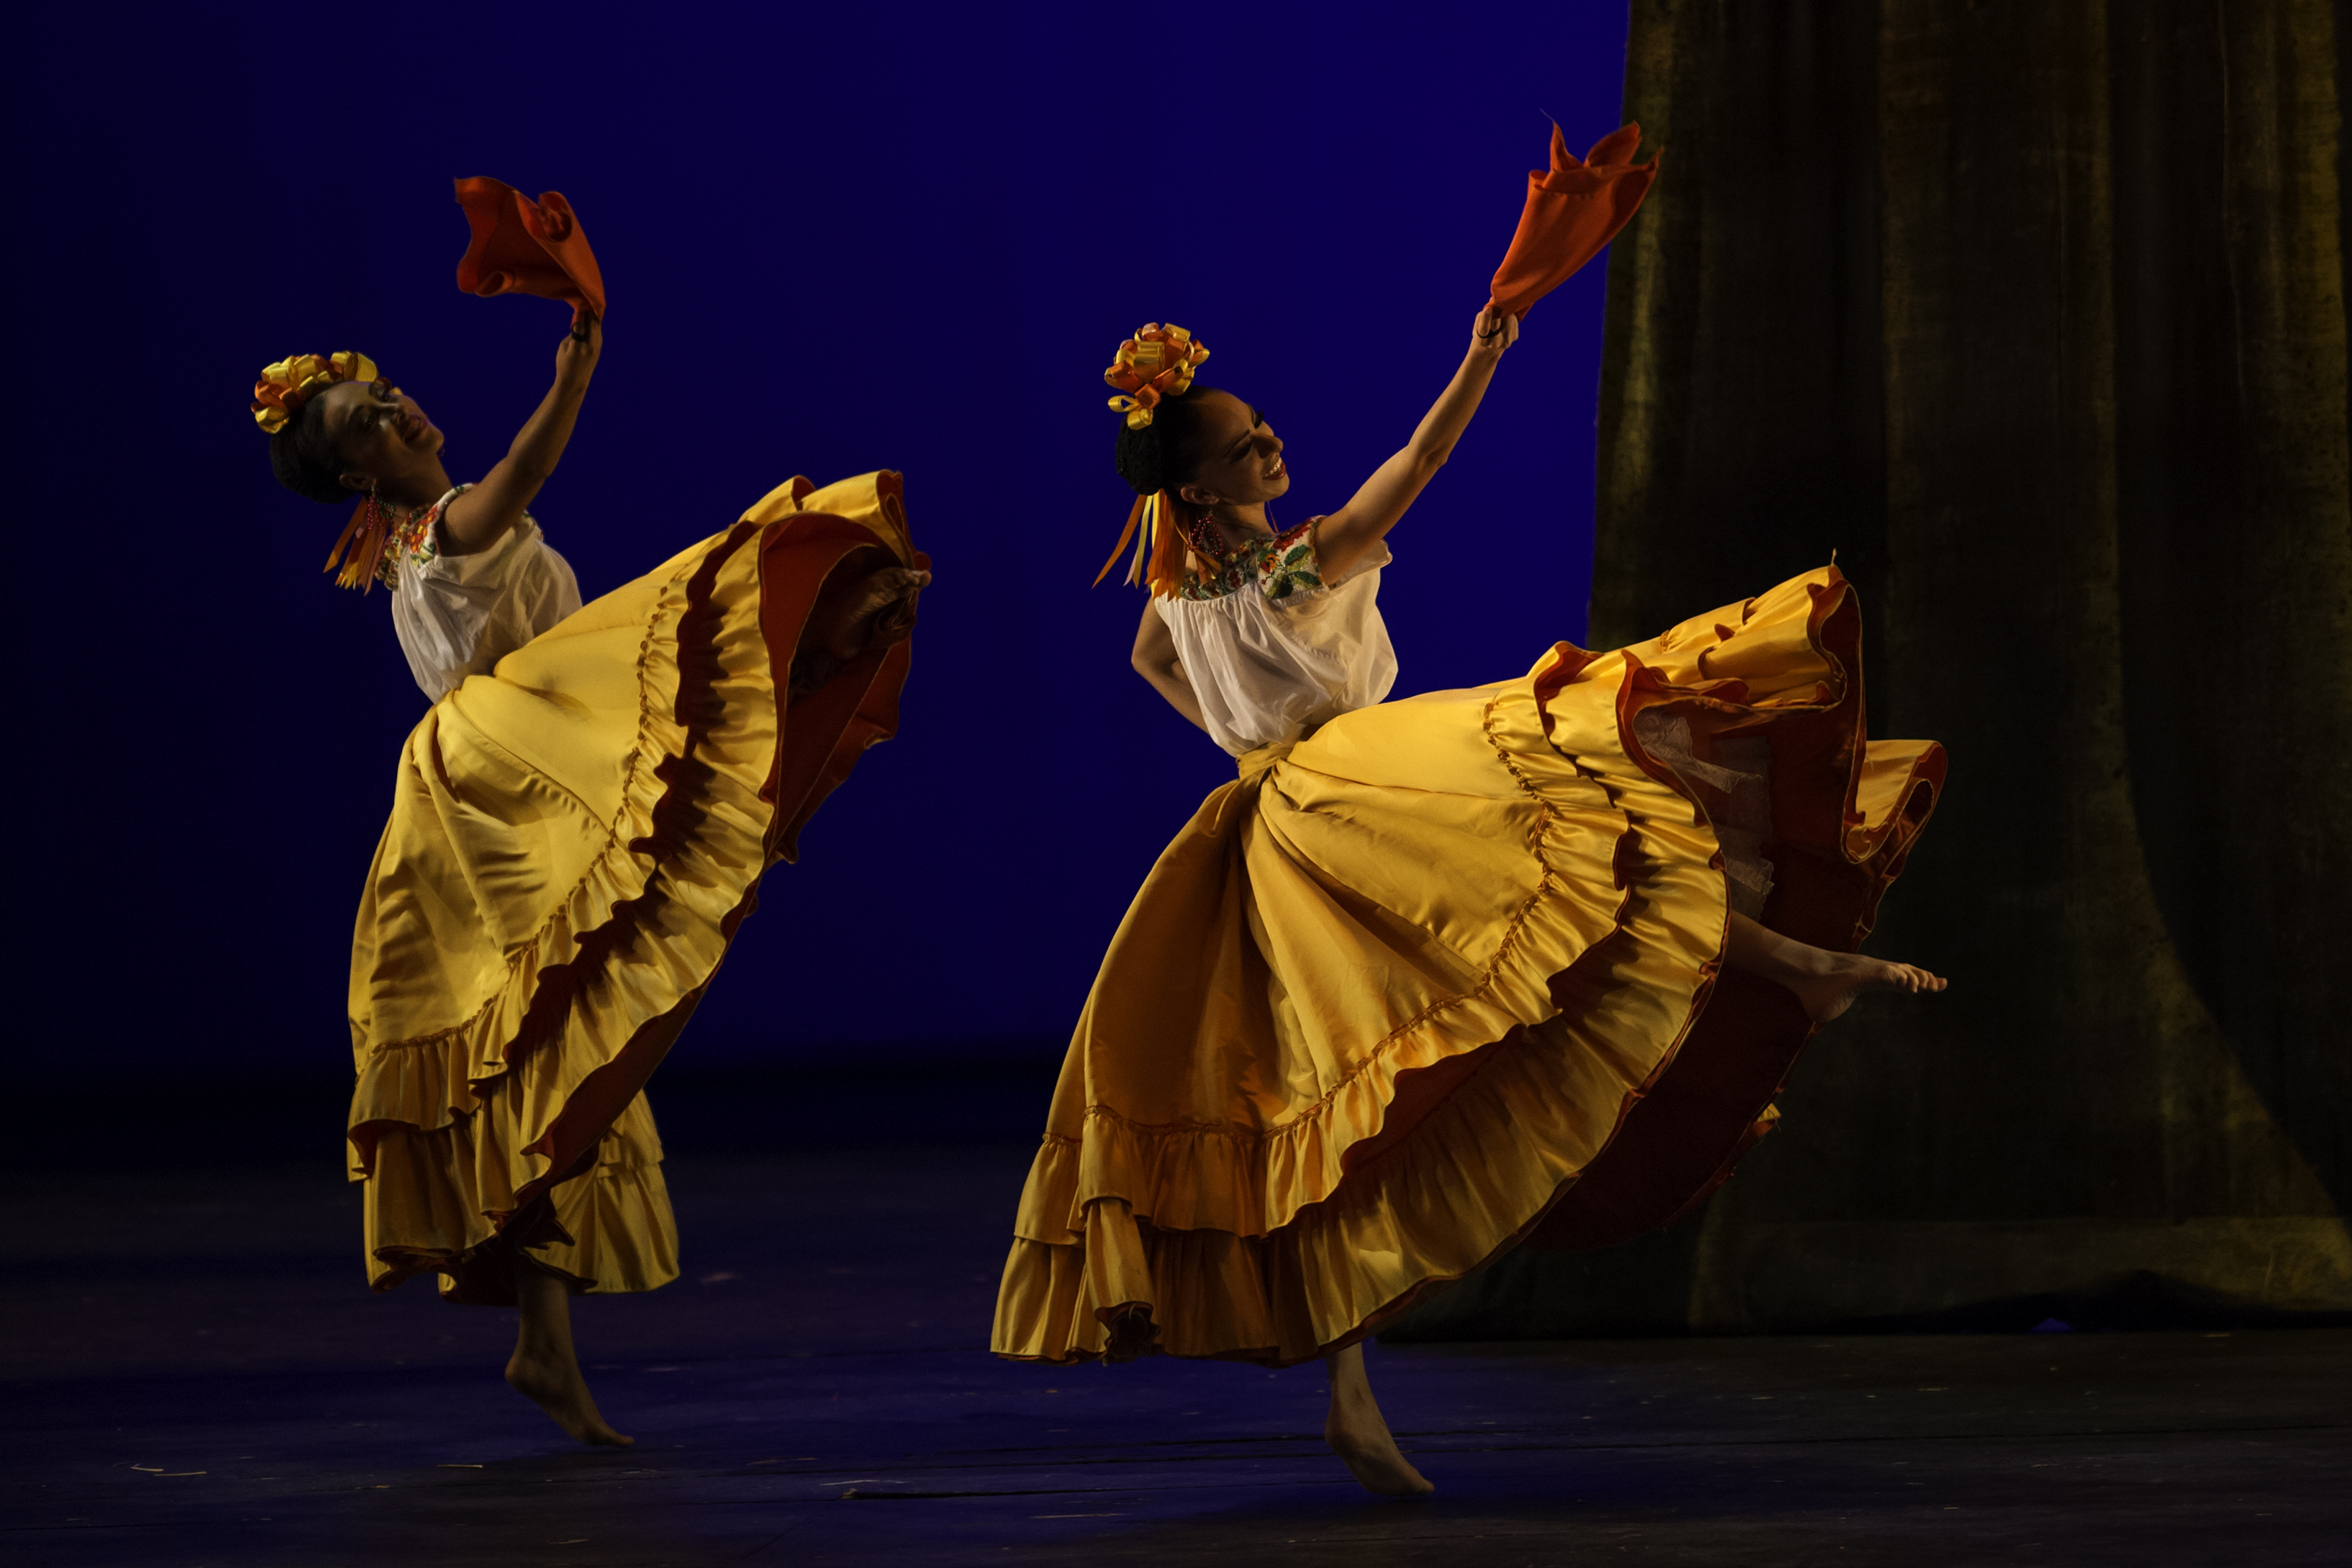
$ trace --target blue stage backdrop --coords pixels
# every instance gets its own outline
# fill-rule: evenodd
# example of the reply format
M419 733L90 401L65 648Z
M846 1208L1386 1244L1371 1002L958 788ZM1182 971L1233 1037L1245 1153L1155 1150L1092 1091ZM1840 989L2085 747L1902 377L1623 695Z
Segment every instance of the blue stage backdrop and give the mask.
M775 874L677 1063L891 1061L1058 1052L1107 941L1154 857L1232 765L1129 670L1139 594L1090 583L1127 512L1099 370L1141 322L1174 320L1213 349L1206 378L1261 404L1290 448L1293 521L1333 506L1407 436L1457 361L1556 115L1578 152L1619 123L1624 0L1494 12L1443 6L610 7L600 16L479 8L126 10L49 6L14 26L10 384L19 449L18 1053L27 1069L70 1075L319 1069L341 1062L348 927L405 732L425 709L394 643L384 598L338 593L319 569L344 516L278 489L245 403L257 368L289 353L363 350L433 414L459 479L494 462L546 386L566 314L546 300L464 297L451 280L467 233L449 180L479 173L571 198L603 262L611 300L605 355L568 458L534 508L593 598L719 528L781 479L901 468L915 536L935 559L899 739L872 752ZM1603 266L1597 262L1533 311L1475 426L1397 535L1383 597L1409 692L1507 678L1585 628Z

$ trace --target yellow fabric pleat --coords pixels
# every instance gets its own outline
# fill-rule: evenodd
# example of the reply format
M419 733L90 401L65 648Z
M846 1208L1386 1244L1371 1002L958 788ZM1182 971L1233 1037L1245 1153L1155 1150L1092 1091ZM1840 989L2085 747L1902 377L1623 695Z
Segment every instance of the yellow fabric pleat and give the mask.
M355 928L349 1011L358 1082L350 1113L351 1178L365 1183L369 1279L383 1290L424 1269L442 1272L445 1294L496 1300L498 1269L472 1280L467 1269L539 1192L526 1234L507 1237L584 1289L643 1291L676 1277L677 1244L652 1114L635 1095L579 1162L553 1168L558 1120L593 1076L633 1041L674 1033L719 964L766 866L790 844L772 794L780 761L779 698L762 615L763 573L804 534L818 567L861 543L883 543L912 561L891 474L811 491L804 479L779 489L739 522L580 611L441 700L410 735ZM847 721L856 747L887 734L895 684L881 725Z
M1627 650L1593 658L1562 645L1521 679L1385 704L1345 715L1213 794L1158 861L1118 930L1080 1019L1023 1197L999 1300L993 1349L1005 1356L1058 1362L1160 1352L1289 1364L1351 1341L1433 1284L1460 1278L1521 1237L1601 1152L1690 1032L1716 984L1729 912L1718 843L1699 802L1645 765L1621 731L1620 701L1633 682L1712 688L1759 719L1821 712L1845 695L1845 675L1815 642L1823 606L1846 590L1827 570ZM1849 837L1868 854L1916 778L1921 748L1872 746L1873 779ZM1382 1140L1401 1092L1414 1102L1413 1120Z

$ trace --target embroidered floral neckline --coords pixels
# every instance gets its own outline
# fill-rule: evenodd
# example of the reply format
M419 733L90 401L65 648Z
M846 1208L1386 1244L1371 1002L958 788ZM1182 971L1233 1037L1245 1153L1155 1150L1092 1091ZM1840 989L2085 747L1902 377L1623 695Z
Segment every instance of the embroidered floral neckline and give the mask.
M1196 554L1181 587L1183 599L1210 601L1254 585L1269 602L1281 603L1303 589L1323 588L1313 532L1319 519L1314 519L1277 533L1255 540L1222 557L1203 571Z
M399 565L404 559L412 567L422 568L438 558L439 547L436 525L450 503L472 486L461 483L431 505L401 514L390 529L385 548L377 564L377 579L389 588L396 587Z

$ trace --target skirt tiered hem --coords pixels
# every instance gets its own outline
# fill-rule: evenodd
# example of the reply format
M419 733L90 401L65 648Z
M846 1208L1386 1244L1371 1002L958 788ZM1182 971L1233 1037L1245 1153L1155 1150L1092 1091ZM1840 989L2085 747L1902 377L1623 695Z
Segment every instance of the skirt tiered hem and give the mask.
M589 605L441 700L411 735L355 929L349 1012L358 1079L348 1124L352 1179L364 1183L369 1281L379 1290L430 1270L456 1300L510 1301L514 1247L586 1290L648 1290L677 1276L677 1246L654 1123L641 1091L719 968L770 864L793 856L800 827L866 747L893 733L908 646L870 650L787 708L792 657L826 574L854 553L879 545L912 564L897 475L881 472L817 490L802 479L779 488L732 527Z
M1857 610L1833 567L1610 655L1556 646L1524 679L1394 702L1341 716L1294 748L1249 759L1162 856L1120 927L1082 1016L1023 1197L1000 1296L993 1349L1010 1358L1063 1362L1160 1352L1289 1365L1344 1346L1515 1245L1601 1246L1665 1222L1699 1203L1772 1121L1776 1097L1812 1026L1790 994L1722 968L1730 911L1750 902L1774 930L1834 950L1856 947L1931 809L1945 763L1934 744L1865 741Z

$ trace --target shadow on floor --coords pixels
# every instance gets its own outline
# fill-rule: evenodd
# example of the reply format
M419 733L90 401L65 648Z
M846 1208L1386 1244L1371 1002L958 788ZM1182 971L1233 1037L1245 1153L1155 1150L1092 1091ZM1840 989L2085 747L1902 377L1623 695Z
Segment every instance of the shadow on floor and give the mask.
M1008 1224L1034 1142L970 1141L971 1128L1034 1124L1051 1080L1046 1070L884 1089L806 1075L660 1086L687 1273L666 1290L578 1302L578 1336L606 1413L639 1441L627 1452L579 1452L499 1382L511 1314L444 1305L421 1285L373 1297L361 1284L356 1202L334 1154L341 1104L293 1085L215 1117L182 1103L121 1124L131 1158L16 1171L0 1189L0 1371L8 1401L0 1550L15 1564L344 1564L1063 1563L1501 1564L1623 1563L2336 1562L2352 1521L2342 1483L2352 1444L2340 1391L2352 1378L2352 1331L1824 1336L1381 1346L1371 1352L1384 1408L1439 1497L1399 1505L1364 1498L1319 1443L1320 1372L1155 1360L1116 1368L1014 1366L983 1352ZM270 1117L320 1113L297 1138Z

